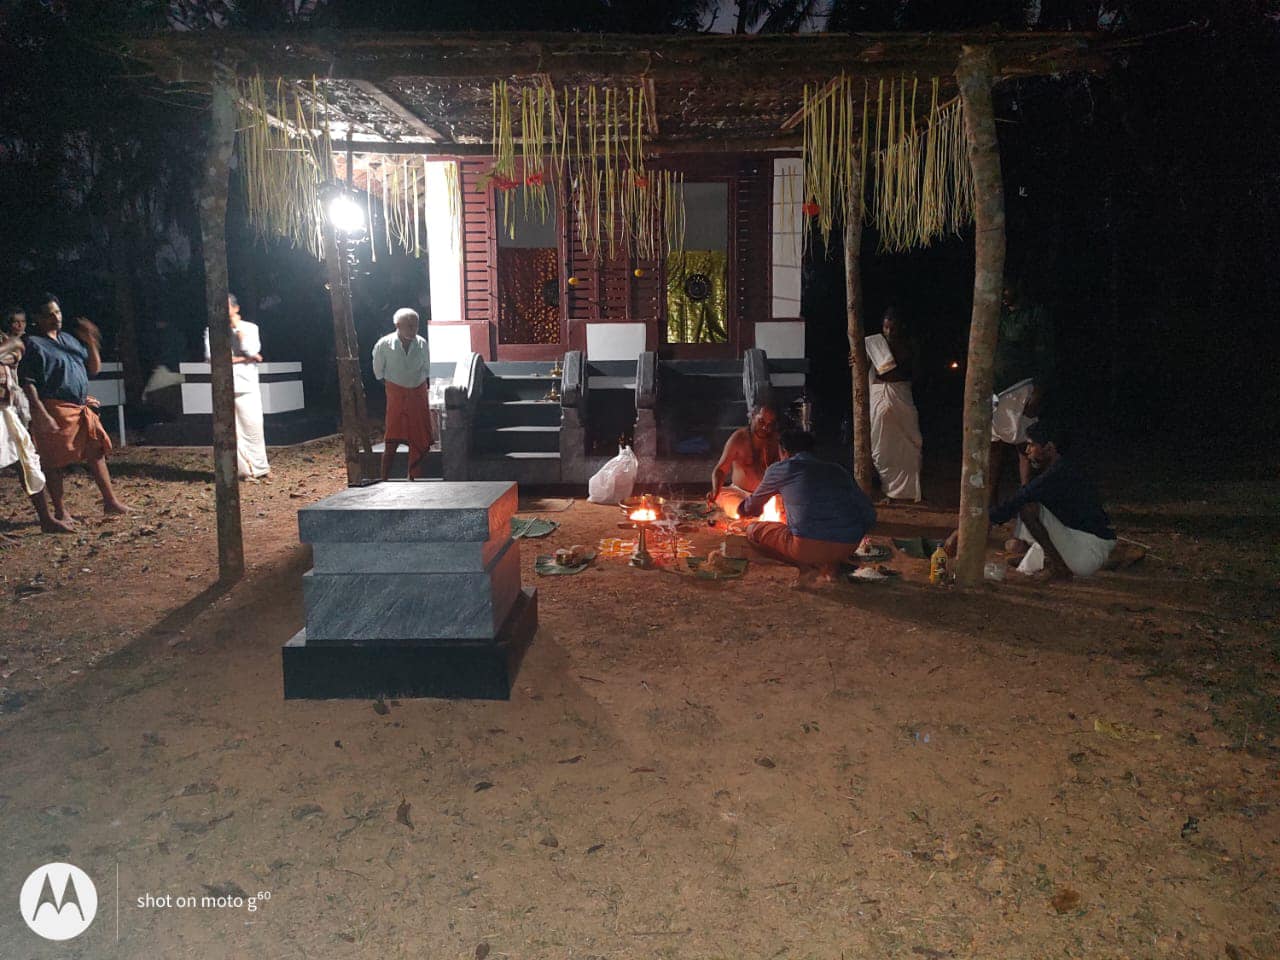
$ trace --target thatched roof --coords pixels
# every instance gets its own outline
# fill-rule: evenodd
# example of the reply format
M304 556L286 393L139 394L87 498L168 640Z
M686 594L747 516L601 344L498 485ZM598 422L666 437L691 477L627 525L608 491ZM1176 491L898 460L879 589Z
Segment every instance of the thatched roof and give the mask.
M658 133L650 143L656 149L791 149L798 145L796 123L805 85L820 86L842 72L875 86L881 78L941 78L944 96L955 92L954 71L961 50L968 45L992 48L998 79L1100 70L1117 42L1082 33L826 34L745 36L659 35L341 33L293 35L216 33L167 35L133 40L131 51L173 82L207 82L223 68L243 77L258 73L268 80L318 81L327 102L334 136L366 141L481 149L491 135L491 86L493 82L622 88L648 84Z

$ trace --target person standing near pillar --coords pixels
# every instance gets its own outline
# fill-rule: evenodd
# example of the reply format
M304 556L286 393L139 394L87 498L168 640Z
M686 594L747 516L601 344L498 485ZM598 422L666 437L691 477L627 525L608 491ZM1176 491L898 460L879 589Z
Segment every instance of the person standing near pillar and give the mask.
M430 361L428 341L418 333L420 322L419 313L407 307L395 311L393 321L396 331L377 340L372 352L374 377L384 382L386 393L386 424L381 469L381 480L388 481L392 462L401 443L407 444L409 451L408 479L415 480L425 472L427 454L433 441L429 400L429 379Z
M1012 448L1017 454L1020 485L1025 486L1032 478L1032 467L1025 451L1027 428L1042 415L1047 397L1052 396L1055 362L1055 340L1052 319L1044 306L1029 297L1025 280L1012 276L1004 284L997 345L993 363L994 408L988 472L992 503L999 503L999 488L1006 449Z
M237 298L228 294L228 310L231 334L237 443L237 467L240 480L259 481L270 479L270 467L267 459L258 364L262 362L260 332L256 324L243 320ZM209 332L206 327L204 339L204 353L206 361L211 360Z
M892 355L892 364L881 374L873 361L868 372L873 463L880 477L882 491L888 503L895 500L920 503L922 499L921 481L922 439L912 388L914 354L906 326L895 307L891 306L884 312L881 335Z

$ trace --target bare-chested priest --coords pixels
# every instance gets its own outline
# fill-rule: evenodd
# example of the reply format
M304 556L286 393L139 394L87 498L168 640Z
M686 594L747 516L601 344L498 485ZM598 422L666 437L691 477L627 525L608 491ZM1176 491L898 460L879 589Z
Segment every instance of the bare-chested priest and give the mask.
M777 415L771 407L761 404L751 410L747 427L736 429L727 440L722 454L712 474L711 488L706 500L718 506L731 518L737 519L739 505L757 488L767 468L780 460Z

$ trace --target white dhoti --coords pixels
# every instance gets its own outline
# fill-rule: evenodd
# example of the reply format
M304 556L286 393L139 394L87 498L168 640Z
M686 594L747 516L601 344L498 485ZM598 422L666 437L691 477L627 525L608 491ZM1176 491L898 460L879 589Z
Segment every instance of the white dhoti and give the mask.
M1024 411L1034 389L1034 380L1026 379L993 396L992 440L1014 445L1020 445L1027 442L1027 428L1038 419L1025 416Z
M20 467L24 489L30 497L45 489L46 481L37 451L28 431L23 424L15 407L7 406L0 409L0 469L18 463Z
M921 467L922 438L910 382L880 382L873 376L870 388L871 443L873 459L885 496L895 499L919 501L921 497L920 471Z
M1074 576L1087 577L1097 572L1107 560L1116 544L1116 540L1105 540L1090 533L1065 526L1043 504L1039 508L1039 519L1054 546ZM1020 573L1031 574L1040 572L1045 567L1045 555L1043 549L1020 519L1014 528L1014 538L1032 544L1017 568Z
M261 395L257 388L251 391L235 394L235 407L237 442L237 469L241 478L257 478L267 475L270 470L266 452Z

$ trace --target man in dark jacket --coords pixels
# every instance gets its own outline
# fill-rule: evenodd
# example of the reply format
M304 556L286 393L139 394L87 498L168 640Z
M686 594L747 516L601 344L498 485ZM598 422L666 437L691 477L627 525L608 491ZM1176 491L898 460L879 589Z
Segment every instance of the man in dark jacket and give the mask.
M1023 553L1017 570L1044 580L1091 576L1106 564L1116 546L1116 535L1093 485L1066 455L1068 440L1064 428L1043 419L1028 426L1025 454L1036 474L1009 499L989 509L989 523L998 525L1017 519L1009 547L1013 553ZM958 538L954 532L947 542L947 552L954 554Z
M748 527L747 538L763 552L799 568L801 585L816 579L833 580L838 564L850 557L877 519L873 505L842 467L813 457L814 437L805 431L786 430L778 441L782 459L768 467L755 491L739 506L740 517L759 516L772 496L781 496L786 522L754 522Z

